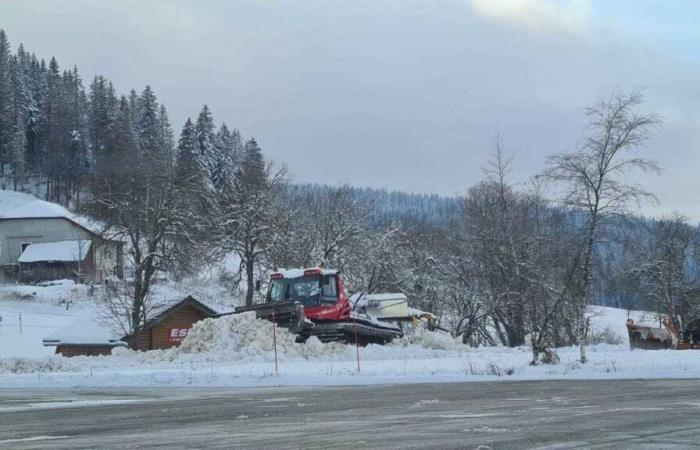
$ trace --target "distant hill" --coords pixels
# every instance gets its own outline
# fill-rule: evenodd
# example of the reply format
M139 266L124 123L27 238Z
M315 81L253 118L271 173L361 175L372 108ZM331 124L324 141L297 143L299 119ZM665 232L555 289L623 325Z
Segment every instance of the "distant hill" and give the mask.
M373 206L368 218L371 225L376 226L381 226L392 222L403 223L418 221L425 222L437 225L444 224L457 212L459 204L459 198L433 194L413 193L401 191L391 191L384 189L349 187L357 198ZM294 194L321 193L334 187L327 185L305 183L307 184L293 184L289 186L290 192Z

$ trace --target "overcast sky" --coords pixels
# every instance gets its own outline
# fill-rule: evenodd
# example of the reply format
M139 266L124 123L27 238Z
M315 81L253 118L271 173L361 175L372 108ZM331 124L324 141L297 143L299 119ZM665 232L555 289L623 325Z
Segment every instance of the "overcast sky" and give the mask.
M176 130L206 102L218 120L257 138L267 155L288 165L294 180L458 194L480 179L496 133L501 133L507 148L517 153L515 183L524 181L540 169L548 153L574 147L584 132L583 108L613 89L644 89L647 109L663 116L665 125L649 142L643 154L657 158L666 170L662 176L640 180L659 195L661 207L645 207L642 212L656 215L678 210L697 220L700 213L700 1L633 0L447 0L258 1L0 0L0 28L5 28L14 47L20 42L43 58L55 55L63 67L78 65L87 86L94 73L104 74L123 92L150 84L167 107Z

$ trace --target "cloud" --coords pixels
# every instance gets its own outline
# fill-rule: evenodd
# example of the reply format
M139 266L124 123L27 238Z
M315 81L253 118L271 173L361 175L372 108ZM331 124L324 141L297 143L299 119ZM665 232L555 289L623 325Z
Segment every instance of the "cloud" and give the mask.
M590 0L471 0L472 9L480 16L499 21L512 25L526 28L532 31L546 33L584 34L590 28L593 17L593 10Z

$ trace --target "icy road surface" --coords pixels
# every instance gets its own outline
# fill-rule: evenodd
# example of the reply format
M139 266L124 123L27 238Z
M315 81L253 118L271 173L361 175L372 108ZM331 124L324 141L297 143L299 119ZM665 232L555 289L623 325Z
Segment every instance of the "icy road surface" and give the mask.
M482 449L561 448L633 448L637 449L680 448L698 448L700 393L697 380L640 380L554 381L422 384L375 386L232 389L228 388L158 388L50 391L44 390L0 390L0 448L402 448L478 448Z

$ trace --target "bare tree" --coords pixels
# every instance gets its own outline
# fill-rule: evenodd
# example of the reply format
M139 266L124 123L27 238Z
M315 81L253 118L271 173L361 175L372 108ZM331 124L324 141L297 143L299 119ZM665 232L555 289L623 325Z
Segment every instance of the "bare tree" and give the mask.
M126 179L102 179L93 181L94 185L90 207L94 214L109 225L112 232L112 238L122 240L127 243L129 262L134 274L128 296L129 318L125 323L129 324L130 331L136 331L147 319L149 293L156 273L169 265L170 260L178 257L177 248L171 245L166 245L170 239L186 241L191 240L190 227L197 225L197 218L188 207L185 199L190 197L181 189L188 184L179 183L169 174L155 173L144 171Z
M280 210L280 200L286 181L286 169L274 170L271 164L265 162L259 149L253 141L248 141L246 150L246 154L229 187L225 188L221 201L222 218L218 232L223 252L234 252L240 260L240 271L245 281L246 293L245 299L246 305L252 305L255 291L255 282L256 270L260 270L276 243L275 238L278 233L280 218L286 214Z
M585 340L586 328L585 316L589 293L594 251L598 236L599 228L606 217L627 212L630 206L645 199L654 199L653 195L638 185L625 182L624 177L633 172L658 173L660 169L654 161L634 156L634 152L646 141L650 130L660 123L656 115L638 112L638 108L642 102L641 94L615 93L608 97L600 99L596 104L586 110L586 115L589 121L589 132L578 150L550 155L544 175L549 179L564 184L563 204L582 212L585 216L585 238L573 290L576 304L577 338L580 349L580 359L583 364L587 361Z
M638 241L636 246L637 262L631 274L639 281L640 292L644 294L649 308L668 318L670 325L679 332L687 322L700 316L700 303L696 299L697 290L700 285L700 279L693 267L697 267L700 247L698 229L689 225L685 217L677 214L670 217L651 223L647 231L648 235Z

